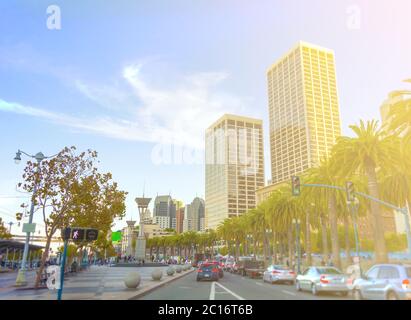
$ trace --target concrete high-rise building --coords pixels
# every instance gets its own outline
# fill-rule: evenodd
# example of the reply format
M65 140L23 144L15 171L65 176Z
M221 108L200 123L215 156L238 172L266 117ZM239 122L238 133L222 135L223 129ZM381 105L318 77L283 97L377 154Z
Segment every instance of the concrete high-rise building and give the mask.
M303 42L299 42L296 46L269 68L267 72L269 107L272 185L289 180L291 176L300 174L309 168L317 166L322 158L329 156L331 149L340 135L341 131L338 95L334 51Z
M174 227L175 229L176 210L176 206L171 196L168 195L164 196L157 196L155 199L154 204L153 217L154 223L159 225L161 229L165 229L172 228L174 223Z
M256 198L255 191L264 186L263 128L260 120L234 115L224 115L206 130L206 142L205 155L206 159L205 174L205 229L216 229L225 219L241 215L256 206Z
M185 216L184 211L185 213L185 207L180 207L182 208L177 209L176 214L176 233L180 234L181 233L183 232L183 223Z
M192 202L185 207L184 219L183 224L183 232L192 231L204 231L205 204L204 200L198 197L196 197Z
M406 103L411 104L411 91L407 90L401 90L395 91L390 93L388 97L383 103L380 109L380 112L382 121L382 125L389 129L390 121L390 113L396 108L404 108ZM401 233L406 233L406 226L404 217L403 213L402 213L396 211L390 216L394 216L396 232ZM388 212L392 212L389 210L384 210L385 215L388 215ZM411 222L410 225L411 228Z

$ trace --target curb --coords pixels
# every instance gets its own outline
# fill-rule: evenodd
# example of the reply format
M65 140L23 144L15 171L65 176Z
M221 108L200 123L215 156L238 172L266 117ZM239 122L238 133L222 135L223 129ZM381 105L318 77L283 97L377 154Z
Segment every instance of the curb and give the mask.
M136 295L132 297L127 299L128 300L137 300L143 296L148 294L155 290L164 286L181 278L182 278L187 275L192 273L197 269L193 269L176 277L175 276L169 280L167 281L162 282L157 285L147 289L144 289Z

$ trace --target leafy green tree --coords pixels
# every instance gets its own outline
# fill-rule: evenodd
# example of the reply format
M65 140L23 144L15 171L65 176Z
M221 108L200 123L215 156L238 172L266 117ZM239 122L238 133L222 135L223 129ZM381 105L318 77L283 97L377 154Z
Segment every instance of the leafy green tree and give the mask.
M4 225L4 223L1 217L0 220L0 239L11 239L12 237L12 236Z
M57 231L69 226L98 228L103 234L110 229L114 219L123 217L125 213L125 199L127 192L119 191L117 183L113 181L110 173L100 174L96 166L97 160L97 151L88 150L77 155L75 147L65 147L55 158L38 163L29 161L24 171L23 180L19 185L26 192L33 193L36 185L36 191L32 197L36 212L41 211L45 227L46 241L45 251L42 257L40 269L34 286L38 287L50 247L51 240Z

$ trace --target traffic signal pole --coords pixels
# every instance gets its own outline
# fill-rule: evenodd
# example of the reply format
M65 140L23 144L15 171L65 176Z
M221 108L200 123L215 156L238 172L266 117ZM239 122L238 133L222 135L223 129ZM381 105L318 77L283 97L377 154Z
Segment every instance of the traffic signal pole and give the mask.
M61 300L62 298L63 287L64 281L65 266L67 253L68 244L68 240L67 238L64 242L64 248L62 261L61 265L60 276L60 288L58 289L58 293L57 300Z
M407 251L408 258L411 259L411 233L409 213L408 203L405 208L401 208L387 202L371 196L367 194L361 192L353 191L353 195L357 195L385 206L397 211L401 212L404 216L405 223L406 227L407 243L407 247L408 247ZM301 186L308 187L320 187L337 190L346 191L346 188L342 187L323 184L301 184Z

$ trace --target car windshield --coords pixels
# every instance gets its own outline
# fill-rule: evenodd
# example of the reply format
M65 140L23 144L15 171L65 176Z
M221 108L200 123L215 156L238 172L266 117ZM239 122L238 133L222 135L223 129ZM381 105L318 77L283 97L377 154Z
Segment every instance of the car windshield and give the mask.
M290 269L286 266L284 266L274 265L273 268L277 270L288 270Z
M204 265L200 268L204 271L211 271L213 267L212 265Z
M338 270L333 268L317 268L318 272L322 274L340 274L342 273Z

